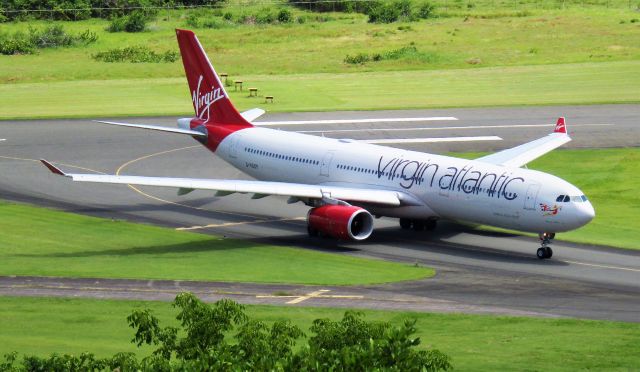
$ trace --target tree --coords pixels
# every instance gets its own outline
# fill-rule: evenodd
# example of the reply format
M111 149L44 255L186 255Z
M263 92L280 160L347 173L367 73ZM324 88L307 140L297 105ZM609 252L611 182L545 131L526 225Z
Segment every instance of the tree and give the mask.
M274 322L270 327L262 321L250 320L245 313L244 306L226 298L208 306L191 293L181 293L174 299L173 306L180 309L176 317L181 327L161 327L159 319L148 309L134 310L127 318L130 327L136 330L131 342L140 346L144 344L157 346L151 355L139 361L133 353L119 353L110 358L96 359L93 354L84 353L79 356L53 354L47 358L24 356L21 366L16 366L17 353L5 354L5 361L0 364L0 370L23 371L93 371L110 370L175 371L265 370L348 371L388 370L393 371L429 371L446 370L451 368L449 357L437 350L415 350L421 339L412 337L417 330L415 320L407 320L401 326L393 327L388 322L365 322L361 313L347 311L342 320L316 319L310 329L313 334L306 343L296 351L294 347L298 339L304 336L303 332L287 320Z

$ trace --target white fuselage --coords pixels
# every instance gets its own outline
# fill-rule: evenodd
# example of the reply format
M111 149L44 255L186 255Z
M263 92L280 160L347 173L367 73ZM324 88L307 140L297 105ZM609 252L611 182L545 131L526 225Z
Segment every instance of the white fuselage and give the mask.
M221 142L215 153L236 168L259 180L297 183L397 190L412 196L422 204L417 206L383 207L372 205L363 206L374 215L417 219L442 218L533 232L560 232L576 229L593 219L594 211L590 203L579 189L556 176L528 169L503 167L477 161L366 144L352 140L341 140L257 127L235 131Z

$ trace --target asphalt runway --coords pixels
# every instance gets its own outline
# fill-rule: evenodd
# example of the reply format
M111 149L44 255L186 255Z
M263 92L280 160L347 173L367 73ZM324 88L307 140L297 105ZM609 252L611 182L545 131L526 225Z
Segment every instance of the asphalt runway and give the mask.
M298 297L308 297L289 306L331 306L567 317L640 321L640 252L602 247L554 242L554 259L541 261L536 258L537 239L482 231L450 223L441 223L435 232L417 232L400 230L395 219L376 219L376 229L370 239L361 243L343 243L307 237L303 218L308 208L299 204L287 205L284 198L272 197L252 201L248 195L232 195L216 199L211 192L197 191L179 198L174 190L145 187L135 189L122 185L81 184L51 174L36 160L44 157L70 172L94 172L157 176L213 178L248 178L207 151L189 137L94 124L86 119L0 122L0 198L52 207L83 214L141 222L268 243L301 247L431 266L438 270L436 277L422 281L373 286L344 288L242 284L91 280L92 285L71 279L25 278L0 278L0 293L18 295L83 296L105 298L167 299L182 288L212 296L227 293L246 303L285 304ZM472 136L498 136L503 140L462 142L397 144L393 146L426 152L469 151L495 151L532 140L551 132L557 116L566 116L572 142L565 147L576 148L640 146L640 105L604 105L595 106L458 109L364 112L300 113L266 115L257 121L312 120L453 116L457 121L376 122L331 124L275 125L282 130L311 131L316 135L339 138L372 139ZM121 121L175 125L175 118L134 118ZM271 295L279 291L291 292L291 298Z

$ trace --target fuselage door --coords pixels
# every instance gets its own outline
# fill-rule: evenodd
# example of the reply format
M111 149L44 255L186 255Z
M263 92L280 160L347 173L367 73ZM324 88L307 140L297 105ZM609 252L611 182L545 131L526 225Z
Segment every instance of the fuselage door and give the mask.
M229 146L229 156L232 158L237 158L239 150L239 148L241 145L241 139L240 135L236 134L230 137L231 142Z
M334 151L330 151L325 154L325 155L322 160L321 166L321 170L320 175L328 177L329 175L329 168L332 161L334 155Z
M524 209L529 210L535 210L536 208L536 201L538 193L542 185L538 184L533 184L528 187L525 199L524 205Z

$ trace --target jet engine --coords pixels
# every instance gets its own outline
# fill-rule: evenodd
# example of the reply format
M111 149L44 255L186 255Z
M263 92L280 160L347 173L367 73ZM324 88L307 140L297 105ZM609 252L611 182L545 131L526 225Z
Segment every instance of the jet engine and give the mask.
M373 230L373 216L365 209L358 207L346 205L324 205L310 210L307 217L308 231L311 236L315 236L319 233L323 233L332 237L345 240L355 240L359 241L367 239L371 234Z

